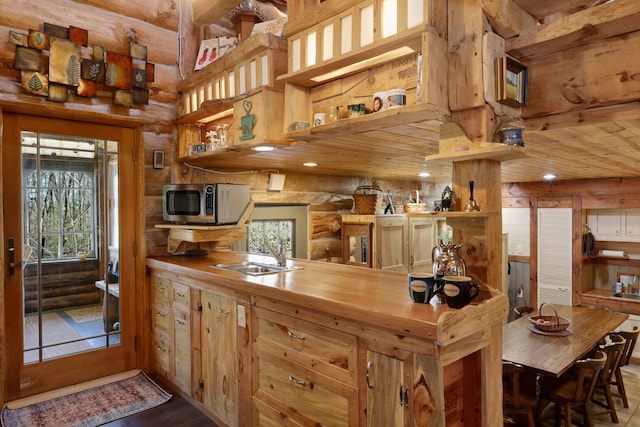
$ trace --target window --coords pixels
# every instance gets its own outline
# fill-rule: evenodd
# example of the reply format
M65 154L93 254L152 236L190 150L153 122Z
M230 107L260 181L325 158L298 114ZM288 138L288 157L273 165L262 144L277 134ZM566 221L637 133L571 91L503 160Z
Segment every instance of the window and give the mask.
M256 205L252 215L252 221L248 229L246 240L236 241L233 248L237 250L270 254L269 249L262 243L268 241L274 248L278 243L278 239L287 246L287 257L307 258L307 236L308 210L306 205Z
M23 171L25 242L41 260L47 261L96 256L96 157L96 151L103 151L107 142L65 136L51 135L34 132L22 132Z

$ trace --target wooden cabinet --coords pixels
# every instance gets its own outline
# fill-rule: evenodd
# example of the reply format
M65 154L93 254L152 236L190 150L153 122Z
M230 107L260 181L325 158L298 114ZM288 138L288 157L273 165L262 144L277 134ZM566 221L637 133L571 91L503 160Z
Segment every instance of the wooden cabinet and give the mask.
M154 343L154 367L158 373L166 378L182 390L191 394L193 389L191 356L192 352L191 321L191 315L192 297L197 298L197 294L192 294L188 286L168 279L158 275L152 274L150 278L152 309L152 327Z
M236 301L231 298L202 290L201 295L202 314L201 321L202 385L202 402L229 425L238 426L238 380L237 373L238 367L237 344L237 318Z
M361 400L367 403L360 411L361 419L359 424L368 427L403 426L412 426L413 400L413 382L411 376L411 352L390 348L386 355L382 350L378 351L371 349L364 339L361 345L361 367L364 371L364 386L361 391L363 395Z
M587 222L596 240L607 241L640 242L640 210L636 209L598 209L596 210L591 210L587 212Z
M403 217L381 217L376 218L376 241L375 268L384 270L399 271L405 272L408 271L408 260L409 244L408 237L407 218Z
M435 243L438 219L432 216L414 217L401 215L387 216L365 215L342 215L342 239L344 264L361 265L384 270L407 272L427 272L432 270L432 250Z
M256 307L253 312L255 316L254 321L253 356L254 360L254 384L253 425L262 425L259 420L266 417L273 420L266 408L273 408L293 423L321 425L344 426L356 425L357 413L356 367L357 361L357 340L355 336L311 322ZM330 324L331 320L327 317L321 324Z

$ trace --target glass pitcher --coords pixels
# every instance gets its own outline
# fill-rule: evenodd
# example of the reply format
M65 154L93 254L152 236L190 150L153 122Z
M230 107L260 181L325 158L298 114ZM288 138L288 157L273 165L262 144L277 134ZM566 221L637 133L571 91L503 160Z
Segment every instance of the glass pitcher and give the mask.
M437 281L440 280L445 276L466 276L466 266L463 258L458 254L458 250L464 245L460 244L448 243L446 245L441 239L439 245L432 247L433 273Z

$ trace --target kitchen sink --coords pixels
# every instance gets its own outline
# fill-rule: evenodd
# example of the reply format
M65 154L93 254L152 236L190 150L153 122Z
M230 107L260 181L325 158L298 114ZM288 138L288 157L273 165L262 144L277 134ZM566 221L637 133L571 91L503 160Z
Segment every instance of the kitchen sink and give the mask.
M640 300L640 294L630 293L615 293L611 296L625 299Z
M302 267L280 266L274 264L270 264L254 262L240 262L236 263L220 264L210 265L212 267L254 276L285 272L302 269Z

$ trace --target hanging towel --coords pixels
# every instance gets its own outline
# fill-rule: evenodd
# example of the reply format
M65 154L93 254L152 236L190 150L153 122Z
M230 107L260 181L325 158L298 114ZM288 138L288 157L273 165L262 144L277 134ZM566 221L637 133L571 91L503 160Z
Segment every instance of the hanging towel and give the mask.
M582 247L583 253L584 253L591 258L595 258L597 255L597 251L595 247L595 238L591 232L588 232L583 235L583 240Z

